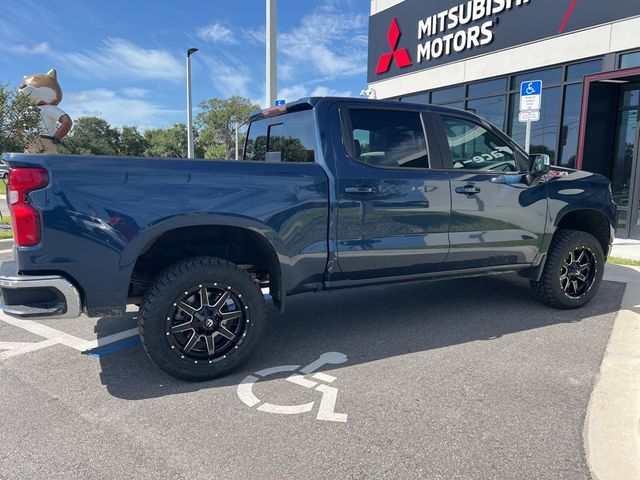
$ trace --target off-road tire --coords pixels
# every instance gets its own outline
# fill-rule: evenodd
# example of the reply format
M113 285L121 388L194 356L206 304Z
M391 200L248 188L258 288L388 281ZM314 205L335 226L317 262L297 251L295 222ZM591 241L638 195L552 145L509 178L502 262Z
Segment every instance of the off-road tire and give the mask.
M586 232L574 230L559 230L555 234L550 247L543 273L539 281L532 280L530 283L534 294L540 301L558 309L574 309L585 305L594 297L600 286L604 272L605 260L601 244L594 236ZM584 249L592 255L594 271L592 281L582 294L575 296L567 294L563 289L561 281L563 264L572 251L577 249Z
M224 260L213 257L197 257L180 262L168 268L157 279L146 295L141 305L138 326L142 344L147 354L156 365L171 376L190 381L205 381L226 375L246 362L258 345L266 327L266 313L264 297L258 285L249 274L235 265ZM167 328L168 315L184 293L204 284L214 285L214 283L235 292L236 296L242 298L242 310L246 309L246 328L242 341L227 354L214 362L186 360L177 353L171 342Z

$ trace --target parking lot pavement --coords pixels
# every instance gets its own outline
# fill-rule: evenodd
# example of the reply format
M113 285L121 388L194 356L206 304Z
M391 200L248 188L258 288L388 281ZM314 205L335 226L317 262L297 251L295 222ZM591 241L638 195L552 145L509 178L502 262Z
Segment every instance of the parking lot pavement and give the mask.
M4 241L0 241L0 262L9 261L13 259L13 240L6 240Z
M285 314L271 313L269 331L259 351L241 371L217 381L191 384L168 377L151 364L140 346L115 342L99 356L82 355L76 348L58 344L0 361L0 479L164 478L293 478L574 479L589 478L582 437L588 403L625 285L606 281L593 303L577 311L557 311L541 305L532 298L526 281L510 276L496 277L377 287L291 297ZM45 324L84 341L130 329L135 322L131 315L115 318L49 321ZM0 320L0 342L38 342L33 333ZM320 366L316 374L299 371L319 358L336 363Z

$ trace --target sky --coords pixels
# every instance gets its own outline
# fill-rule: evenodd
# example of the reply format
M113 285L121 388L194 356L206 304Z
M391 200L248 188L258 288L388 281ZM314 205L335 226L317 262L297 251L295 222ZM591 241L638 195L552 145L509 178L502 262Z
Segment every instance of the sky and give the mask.
M214 97L223 98L238 94L263 106L265 93L265 0L145 0L84 0L3 0L0 12L0 82L16 88L23 76L56 69L64 97L60 107L74 118L86 115L97 115L109 121L112 126L135 125L142 129L168 126L186 119L185 68L186 50L192 46L200 49L192 58L192 85L195 114L200 100ZM370 0L278 0L278 97L290 101L309 95L357 96L366 85L367 35Z

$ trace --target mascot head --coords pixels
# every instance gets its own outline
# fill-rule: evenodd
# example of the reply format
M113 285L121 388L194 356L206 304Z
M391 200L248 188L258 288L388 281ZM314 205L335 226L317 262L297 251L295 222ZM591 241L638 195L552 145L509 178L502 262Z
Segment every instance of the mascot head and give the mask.
M24 76L19 88L19 92L26 95L35 101L37 105L58 105L62 99L62 91L58 83L56 69L51 69L47 74L36 74L29 76Z

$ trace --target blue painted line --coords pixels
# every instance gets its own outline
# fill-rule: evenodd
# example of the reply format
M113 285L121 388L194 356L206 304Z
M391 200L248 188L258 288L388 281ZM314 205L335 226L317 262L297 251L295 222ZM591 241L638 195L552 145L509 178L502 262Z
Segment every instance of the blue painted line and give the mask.
M141 344L140 336L135 336L107 346L101 347L86 351L85 353L91 356L96 357L106 356L120 351L134 347Z

